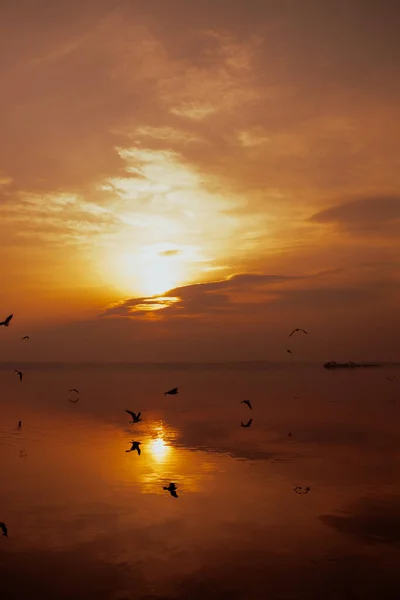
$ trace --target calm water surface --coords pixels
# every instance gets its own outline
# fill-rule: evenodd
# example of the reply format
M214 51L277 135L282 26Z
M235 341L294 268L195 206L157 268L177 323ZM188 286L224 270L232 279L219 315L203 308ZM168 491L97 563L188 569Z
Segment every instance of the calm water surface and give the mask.
M400 369L393 368L331 372L318 365L271 366L262 370L250 366L241 369L196 367L176 368L36 368L25 366L22 384L12 369L0 368L0 520L8 525L9 538L0 537L0 571L3 600L37 598L41 600L211 599L387 599L400 597ZM143 421L132 426L124 409L142 411ZM161 488L171 481L177 483L179 498L175 499ZM78 404L68 403L68 389L76 387L81 391ZM142 454L126 453L131 440L142 441ZM297 485L312 487L308 495L297 495L292 489ZM163 391L179 385L179 395L164 397ZM239 402L246 397L252 401L253 412ZM249 429L239 426L252 416L253 422ZM384 378L395 375L393 383Z

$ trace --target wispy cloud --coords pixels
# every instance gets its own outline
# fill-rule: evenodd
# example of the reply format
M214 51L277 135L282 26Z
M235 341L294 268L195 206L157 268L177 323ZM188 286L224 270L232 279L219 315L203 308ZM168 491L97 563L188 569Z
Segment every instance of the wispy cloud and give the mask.
M316 223L331 223L357 234L373 233L381 235L383 233L400 233L400 196L377 195L377 196L354 199L331 207L314 214L309 220Z

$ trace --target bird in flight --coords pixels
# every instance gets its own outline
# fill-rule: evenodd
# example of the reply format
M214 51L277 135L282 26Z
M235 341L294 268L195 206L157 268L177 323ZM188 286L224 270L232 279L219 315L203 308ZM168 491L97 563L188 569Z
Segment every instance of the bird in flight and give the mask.
M13 314L12 314L8 316L4 321L0 322L0 326L3 326L8 327L12 318L13 318Z
M79 391L75 388L71 389L70 388L69 392L77 392L75 393L79 394Z
M125 413L126 412L132 416L132 423L136 423L140 421L141 419L141 413L140 411L137 415L136 413L129 410L125 409Z
M31 339L30 338L29 336L24 336L23 338L22 336L22 341L27 340Z
M141 450L139 446L141 445L141 442L135 441L131 441L132 446L131 449L124 451L127 452L131 452L135 450L137 451L139 456L140 456L141 452Z
M172 497L178 498L177 492L177 488L176 484L171 482L168 487L163 487L163 489L169 492Z
M69 398L68 399L69 402L73 403L77 403L79 401L80 397L78 397L74 400L73 400Z
M3 533L2 534L3 536L8 537L8 531L7 527L4 522L0 522L0 529L1 529Z
M386 379L392 382L395 380L395 376L391 377L386 377Z
M306 487L304 488L301 486L294 486L296 487L292 489L298 494L307 494L311 489L310 487Z
M306 332L305 330L300 328L298 328L294 329L290 334L289 337L290 337L296 332L302 331L303 333L307 334L307 330Z
M243 400L240 402L246 404L252 411L252 406L250 401L248 400Z
M292 354L292 351L289 349L287 349L287 353Z
M166 392L164 392L164 396L169 395L176 395L178 392L178 388L174 388Z
M24 374L20 371L15 369L14 371L16 372L20 380L21 381L22 381L23 375Z
M22 422L20 419L18 423L18 428L21 428L22 424Z
M252 423L252 419L253 420L251 417L248 422L246 424L242 422L241 421L241 426L244 427L250 427Z

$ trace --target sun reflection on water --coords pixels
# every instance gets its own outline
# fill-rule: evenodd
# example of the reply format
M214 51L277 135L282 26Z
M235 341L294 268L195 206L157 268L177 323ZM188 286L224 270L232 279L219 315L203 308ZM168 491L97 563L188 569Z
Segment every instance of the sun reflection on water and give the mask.
M159 438L152 439L149 444L149 448L152 455L156 462L161 463L165 461L167 457L171 450L171 446L168 446L162 437L157 437Z

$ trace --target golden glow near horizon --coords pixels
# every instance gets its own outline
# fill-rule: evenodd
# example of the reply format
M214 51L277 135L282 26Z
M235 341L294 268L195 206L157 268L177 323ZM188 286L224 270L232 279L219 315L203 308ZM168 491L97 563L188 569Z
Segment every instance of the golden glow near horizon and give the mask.
M93 18L87 21L72 7L68 24L62 16L67 0L55 5L51 36L44 6L23 11L31 37L20 26L20 10L6 11L0 28L5 44L13 48L1 64L3 134L0 143L0 255L8 270L7 287L0 291L0 309L17 314L13 328L37 323L42 356L124 358L137 340L135 360L147 352L154 359L154 343L164 360L173 352L194 356L199 351L212 360L225 353L265 356L265 336L275 331L276 338L268 348L274 353L280 324L288 321L325 332L324 340L341 349L350 327L343 326L342 338L326 330L326 322L352 323L351 344L357 354L369 343L362 318L377 316L380 324L376 344L388 358L398 354L390 334L400 295L398 284L400 201L399 138L392 124L398 122L400 102L389 46L398 41L390 26L371 38L370 25L387 16L373 8L354 31L341 8L327 16L301 6L270 8L269 3L251 3L245 20L229 10L221 26L219 9L183 2L178 21L170 21L166 2L143 13L138 3L123 3L108 14L93 6ZM232 342L240 328L253 331L246 341ZM215 333L215 345L199 342L208 332ZM181 299L168 298L174 288L182 288ZM78 320L82 327L62 329ZM61 344L54 327L64 331ZM211 289L192 285L213 282ZM173 346L166 334L176 333ZM240 277L233 283L227 279L237 273ZM80 90L72 102L70 90ZM344 41L338 52L337 35ZM325 31L323 50L319 32ZM357 57L349 50L357 44Z

